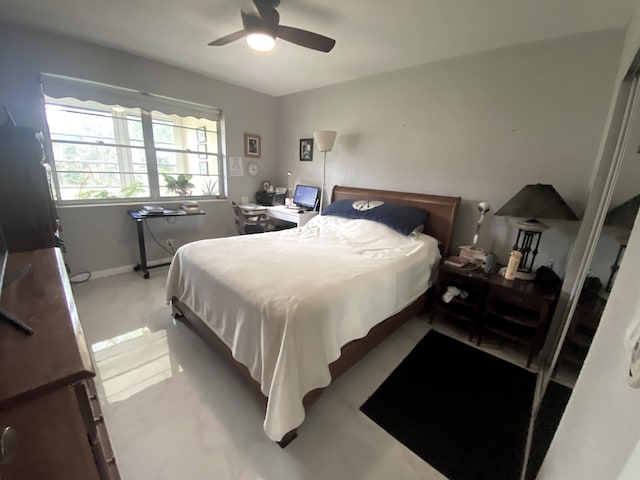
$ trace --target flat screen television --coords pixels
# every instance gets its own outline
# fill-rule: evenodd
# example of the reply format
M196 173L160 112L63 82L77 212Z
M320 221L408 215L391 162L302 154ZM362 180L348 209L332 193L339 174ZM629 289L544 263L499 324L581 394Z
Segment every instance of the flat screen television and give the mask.
M14 275L10 278L5 279L5 271L9 252L1 226L0 227L0 297L1 299L2 289L12 281L16 279L29 269L30 265L22 268ZM7 322L16 328L27 334L33 334L33 330L9 312L0 308L0 321Z
M306 210L314 210L317 208L319 199L320 189L319 187L310 186L304 185L296 185L293 198L293 203L297 206Z
M2 286L4 281L4 277L6 265L8 257L8 250L4 235L0 225L0 298L2 291Z

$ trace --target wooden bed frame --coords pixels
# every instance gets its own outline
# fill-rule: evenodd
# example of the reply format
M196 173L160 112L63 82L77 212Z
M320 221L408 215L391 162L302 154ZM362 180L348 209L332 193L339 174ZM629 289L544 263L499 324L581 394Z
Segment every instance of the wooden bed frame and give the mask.
M455 197L366 189L351 187L335 186L332 192L332 201L343 199L381 200L398 204L411 205L427 212L428 216L424 224L424 233L429 234L440 241L440 252L444 259L450 251L455 218L461 197ZM380 323L371 329L366 337L352 341L341 348L341 357L329 365L332 380L336 379L410 318L424 311L426 296L426 292L405 309ZM185 304L172 297L172 309L174 318L182 321L189 326L205 341L235 367L248 382L266 407L267 397L263 395L259 383L252 378L247 367L235 360L230 350L205 323ZM307 412L320 397L325 388L318 388L306 394L302 402ZM285 435L278 443L283 448L297 436L297 430L295 429Z

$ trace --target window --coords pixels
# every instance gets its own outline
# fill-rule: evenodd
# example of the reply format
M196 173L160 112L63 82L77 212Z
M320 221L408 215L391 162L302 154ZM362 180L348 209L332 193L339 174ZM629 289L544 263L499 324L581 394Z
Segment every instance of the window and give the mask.
M223 166L220 152L219 121L176 113L167 113L145 108L123 107L117 104L67 97L57 98L47 95L45 90L45 113L50 135L53 159L51 165L56 196L62 203L96 203L132 199L144 199L157 200L169 197L202 196L224 196ZM104 90L95 95L104 101ZM162 108L170 112L172 108Z

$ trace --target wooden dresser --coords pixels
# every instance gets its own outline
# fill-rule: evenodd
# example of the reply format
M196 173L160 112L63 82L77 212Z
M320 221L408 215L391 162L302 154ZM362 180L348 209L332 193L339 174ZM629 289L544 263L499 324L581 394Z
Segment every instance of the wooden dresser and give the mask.
M2 292L0 305L34 329L34 335L27 335L5 322L0 324L0 479L5 480L63 479L67 480L120 479L93 383L95 370L79 319L61 253L58 247L10 254L6 271L8 275L27 264L32 265L26 274L9 284Z

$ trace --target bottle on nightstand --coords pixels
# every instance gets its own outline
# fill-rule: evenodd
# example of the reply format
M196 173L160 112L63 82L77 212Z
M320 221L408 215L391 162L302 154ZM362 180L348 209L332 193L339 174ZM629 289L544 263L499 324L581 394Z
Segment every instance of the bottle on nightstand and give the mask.
M516 277L516 273L522 257L522 253L517 250L513 250L510 255L507 267L505 274L505 280L514 280Z

